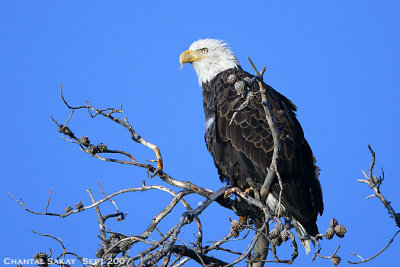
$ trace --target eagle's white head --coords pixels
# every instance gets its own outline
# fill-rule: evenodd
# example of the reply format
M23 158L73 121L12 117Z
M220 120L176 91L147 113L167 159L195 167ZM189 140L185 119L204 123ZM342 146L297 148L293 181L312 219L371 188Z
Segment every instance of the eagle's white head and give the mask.
M198 76L198 79L200 86L204 83L211 81L216 75L228 69L233 68L240 66L239 62L229 47L226 46L227 44L220 40L212 39L201 39L191 44L189 50L185 51L181 54L179 59L182 67L184 63L191 63L193 66Z

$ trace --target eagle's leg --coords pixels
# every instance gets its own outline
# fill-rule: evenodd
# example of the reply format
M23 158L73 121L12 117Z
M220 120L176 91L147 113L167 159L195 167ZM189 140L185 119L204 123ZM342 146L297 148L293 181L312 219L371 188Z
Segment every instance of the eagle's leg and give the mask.
M241 225L247 225L247 223L248 217L246 216L239 216L239 221ZM241 203L242 199L240 196L238 199L239 203L240 201Z
M241 225L247 225L247 223L248 217L246 216L239 216L239 221Z
M240 224L245 225L249 224L248 223L248 216L239 216L240 222ZM254 192L253 188L248 188L243 192L246 194L254 193ZM238 199L239 203L240 201L241 203L242 199L240 196Z

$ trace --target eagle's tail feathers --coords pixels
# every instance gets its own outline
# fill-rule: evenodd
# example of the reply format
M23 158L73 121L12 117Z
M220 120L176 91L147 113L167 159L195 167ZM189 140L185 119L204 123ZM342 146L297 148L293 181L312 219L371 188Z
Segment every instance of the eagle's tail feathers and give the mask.
M310 240L310 239L304 238L308 236L308 235L305 229L296 219L292 218L293 224L297 234L299 238L305 249L306 254L309 255L307 254L311 251ZM315 245L313 241L312 240L313 245Z

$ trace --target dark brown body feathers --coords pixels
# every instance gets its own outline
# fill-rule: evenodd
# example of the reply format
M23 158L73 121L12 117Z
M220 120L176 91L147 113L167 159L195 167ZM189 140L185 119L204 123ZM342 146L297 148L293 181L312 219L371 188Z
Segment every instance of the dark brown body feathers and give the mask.
M259 92L259 87L258 82L251 83L246 77L250 78L254 77L240 68L234 68L220 73L211 81L203 84L203 96L206 121L214 118L213 123L206 129L205 138L208 150L211 152L221 180L244 189L249 187L245 178L250 177L253 181L261 185L266 177L273 153L273 140L261 102L261 95L258 93L243 110L238 111L234 119L230 122L235 111L245 100L248 92ZM310 147L304 136L302 128L295 115L296 107L292 102L269 86L264 84L276 124L280 134L281 148L280 156L278 160L278 170L283 181L282 203L290 215L303 225L308 234L315 235L319 232L316 223L318 213L323 214L323 204L321 187L318 178L318 170ZM236 81L247 81L244 93L236 90L232 77L236 77ZM277 178L270 190L277 199L280 189Z

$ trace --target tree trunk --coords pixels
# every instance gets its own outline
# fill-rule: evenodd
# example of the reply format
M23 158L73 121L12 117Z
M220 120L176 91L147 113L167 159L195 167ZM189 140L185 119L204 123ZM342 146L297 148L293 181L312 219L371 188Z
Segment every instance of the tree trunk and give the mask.
M269 242L265 236L264 235L260 235L256 242L253 253L252 260L264 260L267 258L268 252ZM266 262L253 262L255 263L250 263L249 262L248 267L263 267L265 263ZM262 228L263 224L263 222L257 221L255 221L255 227L258 229ZM269 228L268 223L263 231L267 236L269 232Z

